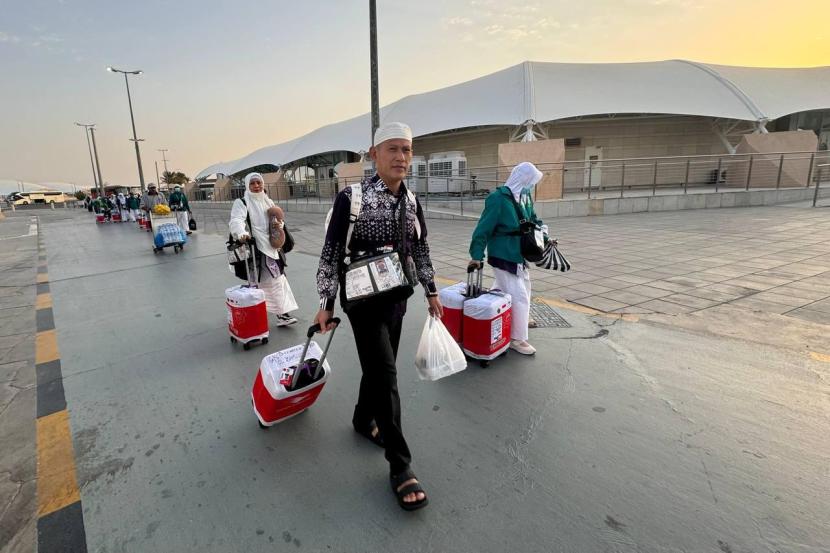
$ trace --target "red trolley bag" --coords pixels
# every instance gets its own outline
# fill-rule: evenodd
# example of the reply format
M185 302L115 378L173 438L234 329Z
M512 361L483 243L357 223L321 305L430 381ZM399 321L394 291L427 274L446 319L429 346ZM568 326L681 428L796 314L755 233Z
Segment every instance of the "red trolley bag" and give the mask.
M324 350L311 339L315 333L321 330L318 323L308 328L306 342L269 355L263 358L252 388L252 406L261 428L266 428L296 415L310 407L314 403L321 392L331 372L331 368L326 358L335 331L341 320L336 317L327 321L335 324Z
M462 336L462 349L467 356L479 360L481 366L486 367L491 360L505 353L509 346L510 342L512 315L512 299L509 294L496 290L483 290L482 285L482 268L477 269L476 284L472 285L472 267L468 272L468 293L463 305Z
M443 315L441 320L456 342L462 342L462 329L463 307L466 296L468 285L462 282L444 288L439 291L439 299L443 307Z
M239 257L245 261L247 284L235 286L226 289L226 305L228 313L228 330L231 343L242 342L244 350L249 350L252 342L258 341L262 344L267 344L269 337L269 326L264 292L258 288L257 271L253 246L238 243L232 253L245 257Z

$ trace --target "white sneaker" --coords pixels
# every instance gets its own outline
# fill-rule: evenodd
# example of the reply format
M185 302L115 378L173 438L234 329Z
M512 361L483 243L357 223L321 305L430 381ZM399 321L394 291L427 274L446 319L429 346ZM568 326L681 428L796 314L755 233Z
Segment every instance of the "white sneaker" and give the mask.
M279 327L288 326L297 323L298 321L297 319L287 314L279 314L275 316L277 319L276 326Z
M526 341L520 340L511 340L509 348L521 354L526 355L532 355L536 353L536 349Z

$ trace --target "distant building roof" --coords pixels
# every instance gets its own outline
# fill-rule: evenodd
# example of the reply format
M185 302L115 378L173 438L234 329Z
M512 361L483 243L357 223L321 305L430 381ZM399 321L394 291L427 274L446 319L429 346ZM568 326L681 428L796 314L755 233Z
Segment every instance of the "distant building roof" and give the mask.
M494 125L521 125L529 120L544 122L588 115L638 113L702 116L751 121L771 120L793 113L830 107L830 67L804 68L759 68L712 65L683 60L654 62L596 64L525 62L479 78L437 90L405 97L381 109L381 122L402 121L410 125L416 137L459 128ZM363 115L323 127L288 142L262 148L237 160L212 165L198 173L197 179L218 173L230 175L263 164L282 165L311 155L334 151L368 151L370 130L370 114Z

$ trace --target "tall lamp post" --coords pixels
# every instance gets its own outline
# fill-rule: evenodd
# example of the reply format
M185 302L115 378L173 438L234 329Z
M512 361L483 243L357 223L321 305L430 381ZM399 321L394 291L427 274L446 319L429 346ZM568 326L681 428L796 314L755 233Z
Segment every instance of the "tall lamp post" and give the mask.
M120 73L124 75L128 99L132 126L133 136L132 141L134 142L138 168L141 190L143 196L146 192L139 146L139 140L137 137L131 100L128 77L130 75L139 75L144 72L140 70L130 71L120 70L110 66L107 70L114 73Z
M91 127L89 130L92 140L92 145L95 158L95 162L97 169L98 178L99 184L99 194L103 199L104 193L104 183L101 172L100 164L97 152L97 148L95 140L94 127Z
M168 173L167 161L166 156L166 152L170 150L166 149L158 149L158 151L162 153L163 157L163 161L164 171Z
M85 131L86 138L88 145L88 149L92 168L94 189L95 187L98 191L100 195L101 192L100 186L96 175L96 167L93 158L93 154L89 134L89 130L95 126L95 124L84 124L76 122L74 124L80 127L84 127Z
M371 91L371 130L372 136L370 141L370 145L374 145L374 134L379 125L378 71L377 44L377 27L376 4L376 0L370 0L370 69Z

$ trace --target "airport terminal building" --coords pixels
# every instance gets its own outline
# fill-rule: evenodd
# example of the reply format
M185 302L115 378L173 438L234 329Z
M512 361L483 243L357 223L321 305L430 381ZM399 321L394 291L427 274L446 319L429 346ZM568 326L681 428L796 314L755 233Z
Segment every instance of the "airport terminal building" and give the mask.
M560 199L566 191L613 186L632 186L681 182L692 185L720 182L727 186L758 186L761 178L781 186L797 186L810 179L830 142L830 67L788 69L721 66L682 60L654 62L606 64L574 64L526 62L470 81L405 98L381 108L381 122L404 121L412 127L415 136L411 186L421 192L453 194L492 188L504 177L504 169L521 160L533 161L547 172L540 199ZM201 171L189 190L194 197L223 199L239 195L243 175L253 170L264 173L271 196L283 199L311 193L329 197L342 183L359 178L372 167L362 156L369 148L370 118L368 114L326 126L288 142L264 147L240 159L213 165ZM730 156L742 157L729 168Z

